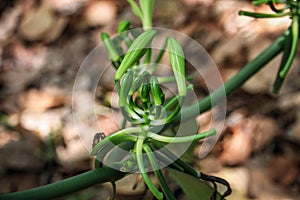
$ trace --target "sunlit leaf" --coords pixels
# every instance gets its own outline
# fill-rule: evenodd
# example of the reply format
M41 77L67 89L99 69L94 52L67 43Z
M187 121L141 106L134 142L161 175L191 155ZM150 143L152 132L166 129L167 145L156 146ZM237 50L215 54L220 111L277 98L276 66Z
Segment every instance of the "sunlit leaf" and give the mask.
M185 67L184 56L182 48L178 41L174 38L170 37L167 42L167 46L169 54L171 65L173 70L177 85L178 89L178 92L179 96L185 96L186 94L185 74Z
M103 32L102 34L101 32L101 38L104 43L104 45L108 52L110 60L115 61L117 61L119 59L119 55L113 43L108 34Z
M156 105L162 105L164 102L164 94L158 82L158 80L156 76L152 76L150 80L151 86L151 91L153 98L155 106Z
M152 30L148 30L150 31L147 31L138 36L133 42L125 56L122 62L115 75L115 81L117 81L121 79L121 78L127 70L128 69L134 65L145 53L156 33L156 31Z
M130 21L126 20L122 20L119 24L118 26L117 33L123 33L121 32L128 31L130 28Z
M128 94L131 88L133 81L133 71L129 70L124 76L122 80L122 88L121 86L119 97L120 95L119 102L119 106L121 107L125 106L128 96Z

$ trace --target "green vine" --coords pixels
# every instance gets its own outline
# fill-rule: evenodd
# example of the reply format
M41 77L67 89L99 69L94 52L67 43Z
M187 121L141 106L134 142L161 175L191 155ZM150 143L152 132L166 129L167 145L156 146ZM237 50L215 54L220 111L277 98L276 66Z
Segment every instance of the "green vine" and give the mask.
M162 48L149 69L145 65L151 63L151 43L156 35L156 31L151 29L152 25L152 15L154 0L140 0L138 5L134 0L128 0L134 13L141 19L144 31L140 31L130 28L130 21L121 21L117 31L121 37L112 40L106 33L102 33L101 37L108 52L109 57L116 72L114 79L119 97L120 110L124 118L122 125L122 129L107 137L97 133L94 139L91 155L97 157L94 170L55 183L24 191L0 195L0 199L50 199L68 194L98 184L106 182L113 182L124 177L127 173L139 172L148 187L157 199L164 199L173 200L175 197L168 185L162 165L166 168L183 172L199 179L212 183L214 191L210 199L217 199L217 182L224 185L228 188L220 198L224 198L230 194L231 190L227 181L217 177L207 175L194 169L186 162L174 154L166 145L170 143L180 143L196 141L216 134L214 129L196 135L177 137L164 136L160 133L172 123L178 123L181 119L187 120L195 117L199 114L207 111L224 99L223 88L228 96L238 89L244 83L280 53L284 52L282 58L274 85L274 92L278 93L295 57L299 38L299 18L300 8L298 0L263 0L253 1L254 5L267 4L275 14L255 13L240 11L240 15L262 18L290 16L292 22L289 29L254 59L247 64L235 75L221 87L197 103L187 107L183 108L185 97L188 91L193 90L193 86L186 84L188 78L185 73L185 62L183 50L179 42L173 37L167 38ZM158 77L153 75L163 56L167 51L174 77ZM162 87L162 83L171 81L176 83L178 93L172 97L167 98ZM152 170L159 183L160 189L156 187L148 175ZM129 153L126 157L119 154L120 149ZM124 45L128 49L124 55ZM164 128L157 131L158 126ZM108 167L107 163L114 168Z
M292 22L287 33L287 38L284 45L283 56L281 62L273 88L273 92L277 94L280 90L285 78L291 67L296 54L298 44L299 36L299 24L300 4L300 0L256 0L252 2L255 5L267 4L274 13L275 14L256 13L244 11L240 11L239 14L251 17L258 18L274 18L281 17L290 16Z

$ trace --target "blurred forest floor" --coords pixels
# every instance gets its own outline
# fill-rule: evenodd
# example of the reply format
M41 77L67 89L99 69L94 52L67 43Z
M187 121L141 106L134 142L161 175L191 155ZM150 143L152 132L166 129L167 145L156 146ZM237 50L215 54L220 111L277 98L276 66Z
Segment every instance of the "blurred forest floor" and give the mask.
M92 168L92 162L87 150L82 143L76 131L72 115L72 99L72 91L76 74L81 64L92 49L101 42L100 33L104 31L113 35L120 20L124 19L131 20L134 27L140 27L140 22L132 13L126 1L118 0L39 0L12 0L0 1L0 163L0 193L4 193L22 190L57 181L83 172ZM233 193L228 199L236 200L251 199L300 199L300 86L299 49L292 69L279 95L274 95L270 92L280 61L279 56L250 80L238 91L227 99L227 116L222 137L210 154L201 160L197 156L197 147L192 162L194 166L209 174L220 176L230 182L233 188ZM268 13L268 8L263 6L254 8L249 1L231 0L157 0L155 5L154 26L172 29L188 35L200 43L208 52L218 67L225 81L276 39L289 25L289 18L261 20L238 16L237 12L241 9ZM113 80L112 76L106 77L104 86L98 87L94 101L99 105L98 117L102 129L107 134L118 130L118 125L110 114L107 106L115 105L116 94L113 90ZM118 183L118 199L152 199L151 194L145 191L145 187L142 183L134 190L135 179L127 178ZM104 184L61 199L108 199L110 191L109 185ZM90 104L83 90L81 97L74 100L76 105ZM205 124L210 118L209 112L196 119ZM186 198L178 192L178 199Z

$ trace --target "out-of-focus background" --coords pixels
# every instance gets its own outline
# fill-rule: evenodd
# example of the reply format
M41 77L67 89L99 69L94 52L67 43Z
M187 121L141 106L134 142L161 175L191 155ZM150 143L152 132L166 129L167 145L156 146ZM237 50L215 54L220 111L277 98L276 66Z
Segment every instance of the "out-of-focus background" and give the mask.
M14 192L61 180L93 168L91 158L76 132L72 116L72 90L76 74L83 60L94 47L100 43L100 33L104 31L113 35L120 20L125 19L132 21L133 27L140 27L140 20L133 15L126 1L118 0L0 0L0 181L0 193ZM193 165L204 172L224 178L232 184L233 194L226 199L236 200L251 199L270 199L275 200L299 199L300 193L300 79L299 56L297 56L287 80L278 96L270 93L280 61L279 56L249 81L238 91L228 98L226 124L219 142L208 156L200 160L197 156L197 147L192 161ZM256 56L287 28L290 22L289 18L275 19L255 19L238 16L239 9L261 12L270 12L267 6L253 7L249 1L232 0L156 0L154 12L154 26L172 29L188 35L200 43L208 52L218 67L225 82L245 64ZM100 114L107 112L108 106L115 103L111 101L116 93L112 91L113 83L108 77L107 85L97 88L96 100L102 110L98 116L103 130L108 134L116 131L118 127L110 115ZM117 187L118 199L152 199L151 195L140 182L134 191L135 178L130 177L119 182ZM95 187L61 199L109 199L110 184ZM203 124L207 123L210 113L206 113L196 119ZM174 187L178 199L186 199L178 188ZM76 99L80 103L85 103L84 92L81 99Z

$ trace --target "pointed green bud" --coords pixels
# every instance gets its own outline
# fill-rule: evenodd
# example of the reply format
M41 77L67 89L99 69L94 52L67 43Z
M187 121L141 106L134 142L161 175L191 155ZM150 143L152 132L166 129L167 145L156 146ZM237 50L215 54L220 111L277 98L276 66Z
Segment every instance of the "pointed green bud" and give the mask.
M131 88L133 82L133 78L134 72L130 70L124 75L124 76L122 80L121 86L120 88L119 101L119 105L120 107L124 107L127 103L128 94Z
M127 52L122 62L115 75L115 81L117 81L121 79L121 78L128 69L133 66L136 62L140 60L140 59L145 53L156 33L156 31L152 30L148 30L150 31L147 31L138 36L133 42Z
M162 105L164 102L164 94L162 90L159 85L157 77L153 76L152 76L150 80L151 90L151 91L153 98L155 106L156 105Z
M180 44L179 43L175 38L170 37L167 42L167 46L170 59L170 61L174 74L178 89L178 95L182 97L184 97L186 94L185 72L185 64L183 51Z
M107 33L102 32L101 34L101 38L104 43L104 45L108 52L110 60L114 61L114 62L118 60L120 56L119 55L112 41Z
M121 32L128 31L130 28L130 21L126 20L122 20L119 24L118 26L117 33L123 33Z

